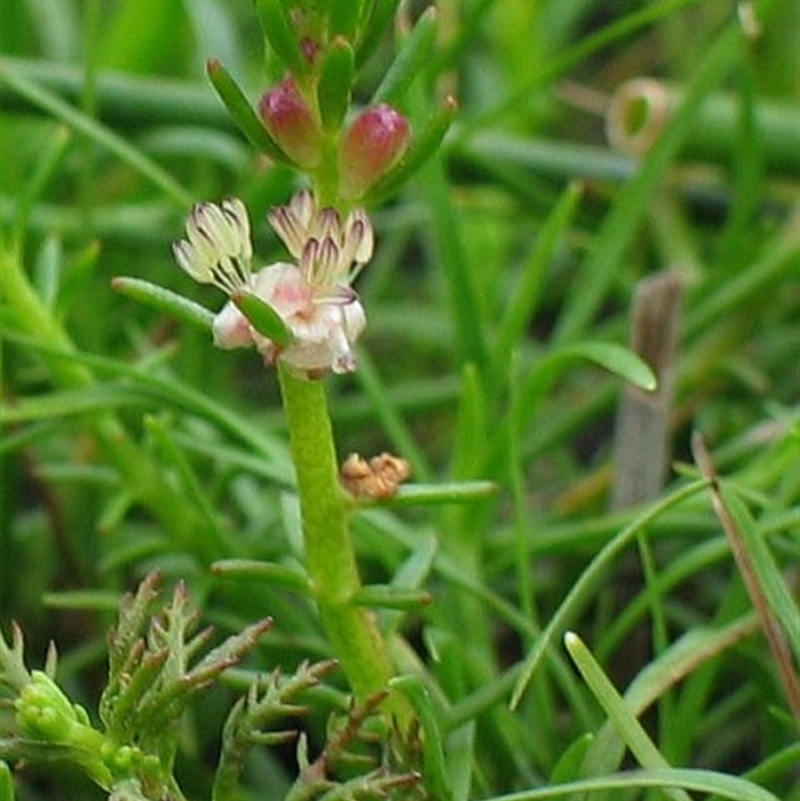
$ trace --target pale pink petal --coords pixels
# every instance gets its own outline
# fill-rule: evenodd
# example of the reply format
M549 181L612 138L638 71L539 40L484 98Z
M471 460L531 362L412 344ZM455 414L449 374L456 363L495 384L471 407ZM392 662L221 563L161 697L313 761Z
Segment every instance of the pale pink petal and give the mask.
M255 343L253 327L233 302L228 302L219 313L215 316L212 327L214 343L218 348L229 349L251 346Z

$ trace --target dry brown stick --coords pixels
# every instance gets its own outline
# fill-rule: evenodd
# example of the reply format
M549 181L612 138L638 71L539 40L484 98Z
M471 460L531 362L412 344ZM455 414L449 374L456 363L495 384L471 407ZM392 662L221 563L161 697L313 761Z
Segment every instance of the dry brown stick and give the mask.
M694 459L702 475L708 480L713 508L727 537L736 563L756 612L776 664L789 706L796 718L800 719L800 677L795 669L785 634L774 614L769 604L738 525L721 495L717 475L702 436L696 431L692 437L692 451Z
M669 420L673 397L676 353L683 281L676 271L666 271L646 278L637 288L632 305L630 347L650 366L657 378L657 390L649 392L627 385L619 405L615 435L614 479L611 494L611 508L618 509L633 506L658 496L663 487L669 461Z

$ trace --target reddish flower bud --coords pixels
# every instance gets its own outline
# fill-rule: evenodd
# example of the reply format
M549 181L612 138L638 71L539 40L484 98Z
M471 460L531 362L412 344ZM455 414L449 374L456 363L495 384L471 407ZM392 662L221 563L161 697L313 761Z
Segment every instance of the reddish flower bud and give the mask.
M340 190L343 198L352 199L360 197L391 169L404 155L410 139L410 127L407 120L388 104L381 104L358 115L344 136L339 149L339 164L341 181Z
M321 157L321 128L316 116L300 93L294 80L290 77L285 79L276 87L265 94L260 101L259 110L263 122L267 130L284 152L302 168L314 168L319 164Z

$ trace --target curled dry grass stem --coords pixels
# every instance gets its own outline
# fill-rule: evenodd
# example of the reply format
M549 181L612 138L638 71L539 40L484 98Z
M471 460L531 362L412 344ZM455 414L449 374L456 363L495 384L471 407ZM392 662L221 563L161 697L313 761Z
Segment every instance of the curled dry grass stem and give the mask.
M729 542L738 568L748 593L757 613L781 680L789 707L796 718L800 719L800 678L794 666L786 635L773 611L752 555L741 529L723 496L713 462L701 435L696 431L692 438L692 450L695 461L702 474L709 482L712 505Z

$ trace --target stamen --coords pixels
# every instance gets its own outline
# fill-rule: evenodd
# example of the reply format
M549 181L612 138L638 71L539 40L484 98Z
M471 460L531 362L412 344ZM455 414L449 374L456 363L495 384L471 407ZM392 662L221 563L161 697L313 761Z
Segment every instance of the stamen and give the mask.
M269 211L267 215L270 225L295 259L300 259L307 236L305 229L290 208L280 207Z
M338 246L332 238L329 237L322 240L317 256L312 284L318 287L327 287L337 284L339 279L345 277L340 275L341 271L340 251Z

